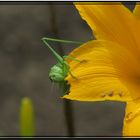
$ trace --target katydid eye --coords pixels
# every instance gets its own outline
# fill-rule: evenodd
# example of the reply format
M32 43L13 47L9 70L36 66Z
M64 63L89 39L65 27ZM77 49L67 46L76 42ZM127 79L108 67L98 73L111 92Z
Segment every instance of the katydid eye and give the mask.
M57 76L53 75L50 77L54 78Z
M53 75L48 78L52 81L55 81L53 80L57 77L54 75Z

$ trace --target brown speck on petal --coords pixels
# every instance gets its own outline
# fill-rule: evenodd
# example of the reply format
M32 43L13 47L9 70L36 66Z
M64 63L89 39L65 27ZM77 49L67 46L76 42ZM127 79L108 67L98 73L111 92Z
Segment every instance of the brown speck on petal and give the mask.
M118 94L121 98L122 96L122 92L119 92Z
M103 93L104 94L101 94L102 99L103 98L107 95Z
M108 96L112 97L114 92L112 91L108 94Z
M126 120L129 120L129 118L132 113L133 112L129 112L126 116Z

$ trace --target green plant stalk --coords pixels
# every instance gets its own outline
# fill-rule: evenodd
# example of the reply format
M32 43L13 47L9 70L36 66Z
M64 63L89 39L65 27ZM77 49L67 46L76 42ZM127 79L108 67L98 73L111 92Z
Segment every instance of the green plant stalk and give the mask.
M20 121L19 119L20 127L20 136L34 136L35 134L35 129L34 112L32 103L30 99L26 97L27 98L23 98L21 101L20 112L19 117Z

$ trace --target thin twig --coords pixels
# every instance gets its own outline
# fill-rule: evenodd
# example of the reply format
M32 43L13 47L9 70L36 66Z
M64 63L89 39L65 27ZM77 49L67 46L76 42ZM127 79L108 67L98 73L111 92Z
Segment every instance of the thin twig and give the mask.
M66 99L63 101L64 105L64 113L66 121L68 136L74 136L74 122L73 113L73 109L72 104L70 100L66 100ZM50 5L51 19L52 31L54 34L54 38L59 38L59 36L56 20L56 14L54 5ZM59 44L58 50L60 55L62 56L64 55L64 51L61 45Z

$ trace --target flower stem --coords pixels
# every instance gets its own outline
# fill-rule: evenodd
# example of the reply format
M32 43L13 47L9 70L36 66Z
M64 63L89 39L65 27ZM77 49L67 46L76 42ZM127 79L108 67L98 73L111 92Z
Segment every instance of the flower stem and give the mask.
M65 119L67 127L68 136L74 136L74 122L73 113L73 109L72 104L70 100L66 100L66 98L63 102L64 107L64 111ZM55 38L59 38L59 36L56 20L56 14L54 5L50 5L51 18L52 32L53 32L55 36L54 36ZM59 43L58 46L59 44L58 50L60 55L63 56L64 54L64 52L62 47Z

